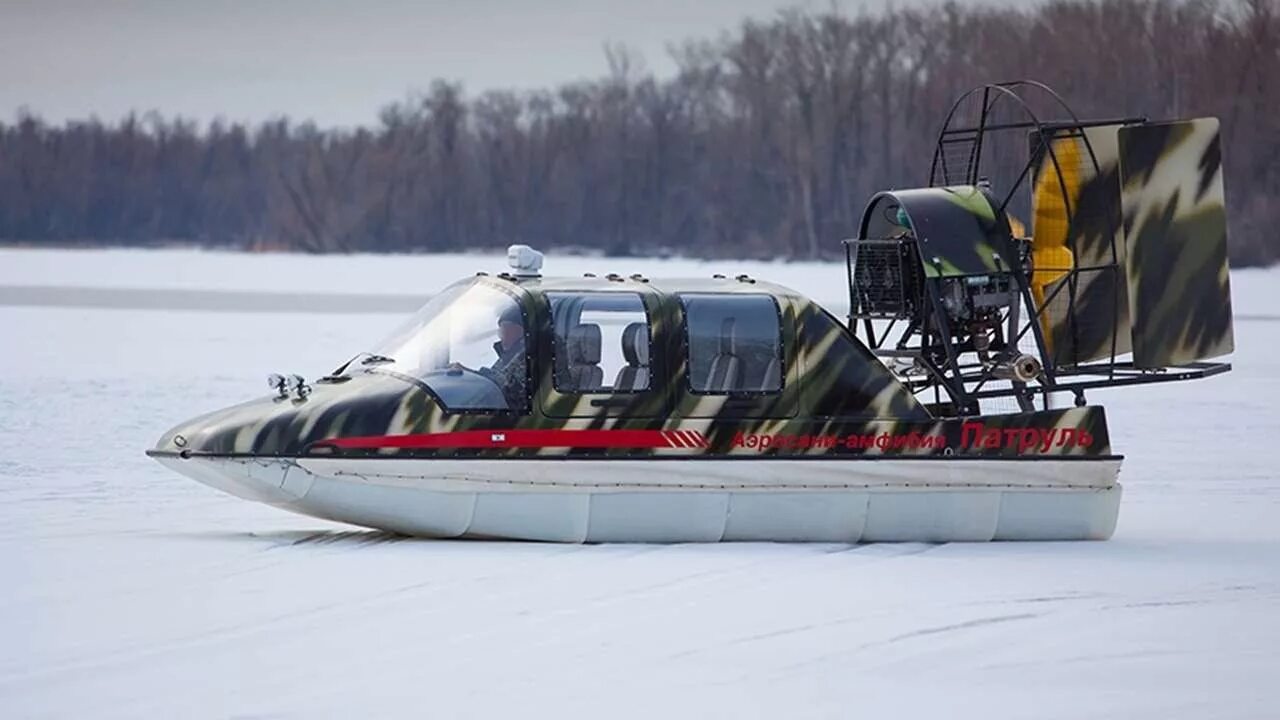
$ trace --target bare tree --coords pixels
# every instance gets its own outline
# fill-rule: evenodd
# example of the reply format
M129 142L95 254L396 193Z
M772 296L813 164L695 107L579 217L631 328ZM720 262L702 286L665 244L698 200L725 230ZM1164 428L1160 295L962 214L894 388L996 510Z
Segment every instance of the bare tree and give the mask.
M1280 241L1272 231L1280 219L1280 0L1050 0L1034 7L957 4L844 12L793 10L746 22L715 39L685 39L667 48L677 68L672 77L656 78L635 51L614 44L604 47L609 72L597 80L526 92L488 92L470 98L459 84L436 80L424 92L383 107L377 126L353 131L324 130L279 119L252 127L218 121L206 125L146 112L110 124L93 119L52 126L28 111L0 126L0 241L35 243L197 243L232 247L315 252L460 250L524 242L613 253L682 253L706 256L828 257L839 253L839 240L855 233L863 204L876 189L925 183L940 121L958 94L981 82L1031 77L1056 87L1081 115L1218 116L1222 119L1233 263L1280 262ZM1019 168L1021 148L1006 148L993 170Z

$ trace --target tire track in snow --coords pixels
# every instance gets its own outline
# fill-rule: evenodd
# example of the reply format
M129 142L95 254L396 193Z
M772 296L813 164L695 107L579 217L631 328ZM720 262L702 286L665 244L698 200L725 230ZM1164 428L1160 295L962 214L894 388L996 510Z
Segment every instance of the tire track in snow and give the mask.
M860 654L866 651L886 647L919 638L942 635L1041 618L1048 613L1019 613L992 615L959 622L924 628L844 649L811 657L805 660L785 666L775 676L780 677L791 676L805 672L812 667L824 665L834 660ZM821 630L829 627L832 623L822 623ZM743 677L739 681L745 681L750 678ZM863 615L858 618L865 620L867 616Z
M809 555L798 560L790 557L772 555L727 567L710 569L670 578L626 591L601 595L587 601L587 606L598 606L612 601L630 599L657 591L666 590L685 585L691 582L702 582L739 574L747 569L780 561L787 562L790 567L803 561L824 562L835 556L840 556L838 560L840 567L859 566L923 554L944 547L946 543L936 544L904 543L900 544L851 544ZM696 545L675 545L666 547L675 548L701 547ZM856 554L857 562L853 563L849 561L850 554Z
M555 629L570 626L588 634L593 630L565 622L574 618L592 618L616 605L624 609L651 601L661 608L658 599L674 592L687 599L703 596L695 589L739 577L751 577L753 586L767 581L768 575L757 572L760 567L783 564L793 572L803 563L811 573L813 565L834 567L834 571L855 566L860 567L923 554L942 548L946 544L844 544L832 546L771 543L730 543L717 545L695 544L656 545L605 545L583 546L586 552L570 559L600 560L599 554L619 554L618 550L627 549L609 569L615 573L625 570L625 564L654 560L659 556L674 556L670 559L677 563L681 554L695 553L700 560L711 554L731 559L746 555L749 559L731 565L700 569L586 597L550 612L540 612L501 618L509 624L483 626L436 640L432 652L442 654L473 644L482 644L492 637L512 633L525 633L545 640L522 643L520 652L537 657L545 651L559 648L556 654L564 663L592 659L599 651L592 643L578 643L572 633L538 631L543 627ZM519 603L523 588L505 579L498 595L490 594L486 599L500 605L506 596ZM582 569L567 565L552 567L552 574L539 576L544 581L553 583L560 577L578 578ZM452 611L445 607L418 614L419 618ZM776 550L761 557L760 548ZM563 652L581 648L576 654Z
M287 630L300 624L309 624L317 619L349 612L358 613L402 600L405 595L429 588L436 594L446 590L494 579L494 572L443 583L437 578L407 584L360 598L346 598L207 629L158 642L146 642L117 645L113 651L96 657L82 657L0 675L0 689L17 684L47 680L62 673L101 670L131 662L162 656L167 653L236 641L266 631ZM520 569L514 576L535 572L534 565L528 557L519 557L500 567ZM558 546L560 552L537 555L536 560L546 560L583 550L583 546ZM504 574L502 579L510 579L511 575Z
M881 642L872 644L872 646L889 645L914 638L958 631L983 626L1041 617L1044 613L1021 613L1019 614L1000 615L922 629L898 635Z
M741 574L747 570L766 564L786 563L788 570L796 570L801 563L811 565L815 563L829 564L835 567L835 572L918 556L948 547L951 543L854 543L825 548L798 559L789 556L768 558L763 560L742 564L722 570L698 573L645 587L632 592L610 594L592 605L597 608L612 604L603 600L633 599L653 591L687 586L689 581L721 580ZM681 660L707 653L769 639L828 629L834 626L866 621L871 615L861 612L821 623L807 623L739 637L666 655L664 660ZM587 654L579 654L572 659L585 659Z
M805 623L742 636L723 642L666 655L666 660L680 660L712 652L762 641L802 634L807 632L826 631L836 627L863 622L895 613L868 613L864 611L827 620L820 623ZM920 555L944 548L951 543L924 544L918 543L884 543L880 544L856 544L834 550L824 551L823 555L829 556L840 555L862 549L870 551L864 556L859 556L857 563L840 562L839 569L859 567Z
M833 660L857 655L866 651L883 648L917 639L980 629L991 626L1050 617L1069 610L1074 614L1132 610L1170 609L1240 602L1257 602L1280 596L1280 592L1260 592L1257 586L1243 585L1164 596L1155 600L1112 604L1114 596L1102 593L1071 594L1003 600L996 599L989 603L971 603L967 605L1047 604L1060 606L1036 612L1004 613L922 628L883 639L828 653L786 666L778 676L785 677L806 671L813 666L825 664ZM797 628L795 632L826 630L836 626L858 621L866 621L870 616L863 614L802 628ZM788 634L776 632L762 635L761 639ZM1078 601L1093 601L1086 607L1079 606ZM752 680L748 675L736 680L742 682Z

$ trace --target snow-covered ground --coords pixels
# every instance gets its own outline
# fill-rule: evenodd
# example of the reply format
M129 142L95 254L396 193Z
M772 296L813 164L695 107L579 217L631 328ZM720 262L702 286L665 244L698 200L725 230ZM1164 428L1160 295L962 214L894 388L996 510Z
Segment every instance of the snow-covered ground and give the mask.
M1206 381L1092 394L1109 408L1114 446L1128 457L1121 477L1126 489L1116 537L1104 543L842 545L584 546L409 540L305 518L222 495L165 471L141 454L163 430L188 416L258 394L269 371L322 373L395 326L396 315L217 312L0 305L0 717L693 717L1254 718L1275 716L1280 691L1280 471L1275 470L1280 411L1280 270L1234 273L1237 348L1234 373ZM0 250L0 285L428 295L459 275L501 268L495 257L298 257L189 252ZM643 272L652 276L747 272L797 287L837 307L845 289L839 265L550 259L549 272Z

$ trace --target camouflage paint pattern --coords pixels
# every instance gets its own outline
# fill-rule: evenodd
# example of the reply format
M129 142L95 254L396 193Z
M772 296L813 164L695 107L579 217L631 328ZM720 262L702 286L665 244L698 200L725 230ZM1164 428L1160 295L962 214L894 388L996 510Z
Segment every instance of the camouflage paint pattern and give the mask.
M885 239L899 236L904 232L915 233L926 278L987 274L1017 267L1013 255L1007 218L1002 214L997 218L992 198L973 185L902 190L881 193L873 198L863 216L860 239ZM896 215L889 217L895 206L902 209L904 225Z
M499 280L484 278L475 281L503 284L518 297L534 323L529 368L530 401L525 411L508 413L448 412L425 384L372 367L316 384L304 400L264 398L196 418L164 434L156 448L159 452L291 456L328 452L423 457L753 457L830 457L911 455L1006 457L1107 455L1111 453L1104 412L1092 407L970 418L934 419L872 354L823 309L790 290L765 283L731 280L654 282L627 280ZM653 350L651 391L633 394L557 394L551 384L549 313L544 291L574 289L593 291L624 290L641 293L650 311ZM680 292L766 294L776 299L782 318L785 367L781 392L756 396L694 395L690 390L683 346L683 320L677 296ZM626 441L578 446L569 442L517 446L504 443L508 431L639 431L659 434L683 433L667 445L637 445ZM386 438L494 430L493 446L387 447ZM325 442L356 438L369 439L357 449L336 449ZM620 404L592 405L593 398L618 400Z
M1030 285L1038 310L1048 304L1040 318L1052 364L1062 368L1108 358L1130 350L1128 303L1123 273L1124 249L1121 219L1118 139L1119 124L1059 132L1051 140L1053 159L1043 146L1038 133L1032 133L1033 183L1032 207L1033 269Z
M1232 352L1233 340L1226 243L1226 220L1219 124L1215 117L1129 127L1119 131L1121 192L1128 257L1126 265L1133 336L1134 363L1149 368L1179 365Z

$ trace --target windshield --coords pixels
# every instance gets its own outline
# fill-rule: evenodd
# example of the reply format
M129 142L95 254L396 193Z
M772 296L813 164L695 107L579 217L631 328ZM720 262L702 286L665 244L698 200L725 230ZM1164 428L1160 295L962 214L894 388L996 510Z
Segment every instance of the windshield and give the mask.
M433 390L447 409L511 411L524 409L528 406L525 321L516 297L484 283L472 280L448 288L433 298L409 320L379 345L365 362L379 370L388 370L417 378Z

